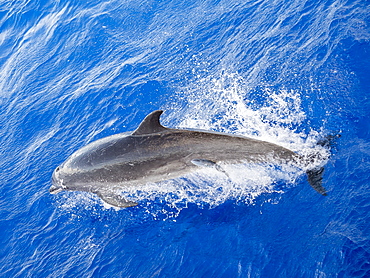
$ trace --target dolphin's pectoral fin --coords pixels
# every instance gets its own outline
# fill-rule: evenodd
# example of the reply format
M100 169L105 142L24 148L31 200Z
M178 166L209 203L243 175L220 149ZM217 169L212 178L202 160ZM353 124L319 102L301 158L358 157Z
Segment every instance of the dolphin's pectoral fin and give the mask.
M210 160L204 159L194 159L190 162L197 166L203 167L207 167L214 168L220 172L224 173L228 178L229 176L225 170L219 165L215 162Z
M322 181L323 177L324 167L317 167L315 168L307 171L307 173L308 181L312 188L314 188L316 191L324 196L328 196L327 195L326 189L322 186Z
M105 202L110 205L123 208L130 207L138 205L138 203L130 201L128 201L123 197L120 195L113 192L101 192L99 191L95 193Z
M197 166L204 167L214 167L218 164L215 162L210 160L204 159L194 159L190 161L192 162L190 163L192 163Z

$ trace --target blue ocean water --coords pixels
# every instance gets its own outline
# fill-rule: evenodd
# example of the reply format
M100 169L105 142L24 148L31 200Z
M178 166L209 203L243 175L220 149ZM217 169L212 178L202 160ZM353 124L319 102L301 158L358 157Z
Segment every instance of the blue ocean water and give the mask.
M274 1L270 0L248 1L227 0L175 1L100 0L96 1L0 1L0 168L1 181L0 194L0 277L370 277L370 33L370 8L367 0ZM76 150L90 142L112 134L134 130L146 114L156 109L164 109L163 124L172 127L206 129L254 137L282 145L300 153L329 152L315 143L328 134L342 134L331 146L329 158L325 159L324 183L329 196L320 196L308 185L304 174L262 165L231 166L229 180L209 170L173 181L149 185L125 193L140 204L136 207L118 210L105 206L99 199L87 193L69 192L52 195L48 192L53 170Z

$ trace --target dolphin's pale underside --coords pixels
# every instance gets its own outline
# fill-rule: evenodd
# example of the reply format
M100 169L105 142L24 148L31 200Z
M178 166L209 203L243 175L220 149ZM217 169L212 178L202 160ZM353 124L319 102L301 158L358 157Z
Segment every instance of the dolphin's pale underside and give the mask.
M137 205L137 203L125 200L117 191L128 186L142 185L149 182L158 182L179 177L197 170L201 167L213 167L227 175L220 164L251 163L270 163L283 164L290 163L300 168L304 163L302 157L290 150L275 144L245 137L213 132L165 128L161 125L159 119L163 111L154 111L148 115L132 134L123 133L110 136L91 143L72 154L64 163L55 169L52 179L53 183L49 190L52 195L64 190L71 191L83 191L95 193L108 204L118 207L128 207ZM316 168L307 172L309 184L322 195L326 195L326 191L322 185L322 174L323 168Z

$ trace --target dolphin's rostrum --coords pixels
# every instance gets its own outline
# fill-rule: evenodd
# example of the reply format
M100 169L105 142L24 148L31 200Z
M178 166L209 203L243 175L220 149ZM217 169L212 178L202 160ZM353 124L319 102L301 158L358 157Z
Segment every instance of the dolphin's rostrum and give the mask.
M52 195L64 190L71 191L83 191L95 193L108 204L118 207L128 207L137 205L137 203L126 200L116 191L129 186L141 185L150 182L158 182L179 177L194 171L201 167L212 167L227 174L220 164L251 163L268 163L283 164L290 163L300 168L305 162L301 156L290 150L275 144L245 137L213 132L190 130L174 129L163 127L160 123L159 119L163 111L159 110L149 114L132 134L123 133L110 136L91 143L72 154L64 163L55 169L52 179L53 183L49 190ZM322 195L327 195L322 185L322 177L323 167L307 171L309 184Z

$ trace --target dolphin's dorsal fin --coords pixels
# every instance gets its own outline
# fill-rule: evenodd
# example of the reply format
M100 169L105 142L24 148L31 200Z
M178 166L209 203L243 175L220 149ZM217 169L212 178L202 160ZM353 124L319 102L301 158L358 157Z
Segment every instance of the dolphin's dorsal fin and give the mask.
M161 125L159 120L160 116L163 112L162 110L157 110L152 112L148 115L145 118L141 123L137 129L131 134L134 135L140 135L156 133L166 130L166 128Z

